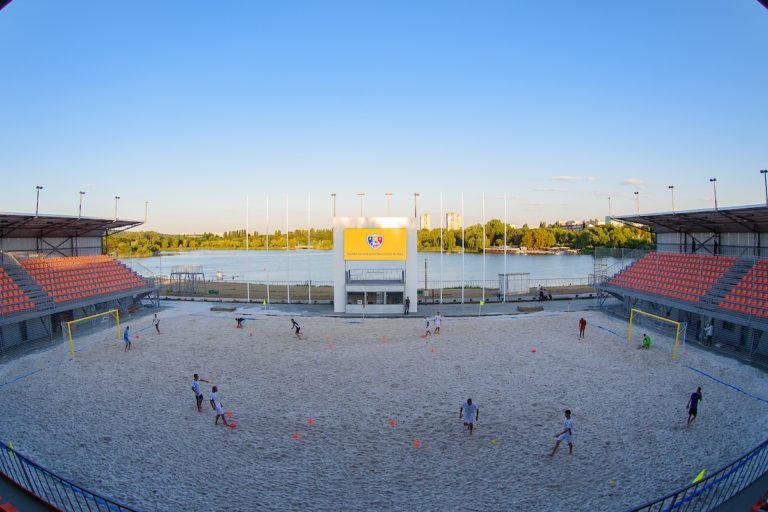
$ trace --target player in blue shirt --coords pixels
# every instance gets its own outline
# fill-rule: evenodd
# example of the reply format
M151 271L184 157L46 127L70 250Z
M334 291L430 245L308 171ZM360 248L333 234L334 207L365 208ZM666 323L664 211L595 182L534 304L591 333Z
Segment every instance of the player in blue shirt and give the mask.
M691 423L697 417L697 412L698 402L703 399L701 391L701 387L698 387L696 392L692 393L687 404L689 415L688 413L687 427L690 427Z

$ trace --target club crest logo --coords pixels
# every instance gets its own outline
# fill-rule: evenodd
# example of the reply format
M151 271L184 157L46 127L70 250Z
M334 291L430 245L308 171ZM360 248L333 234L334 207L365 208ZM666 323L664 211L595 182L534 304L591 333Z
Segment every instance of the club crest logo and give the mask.
M378 249L382 246L383 242L383 235L373 234L367 236L367 242L370 247L374 250Z

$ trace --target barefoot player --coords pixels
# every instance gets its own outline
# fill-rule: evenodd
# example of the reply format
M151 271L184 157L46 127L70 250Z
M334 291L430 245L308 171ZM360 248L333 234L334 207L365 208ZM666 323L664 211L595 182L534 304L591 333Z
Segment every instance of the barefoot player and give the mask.
M229 426L229 425L225 417L221 402L220 401L217 394L218 390L217 386L213 386L213 387L209 395L209 399L212 409L216 412L215 425L219 424L218 422L220 416L224 425Z
M300 327L298 323L292 318L291 319L292 325L291 330L295 329L295 336L296 334L297 339L301 340Z
M556 434L557 440L552 452L548 455L552 456L554 455L559 446L562 441L566 441L569 447L569 454L572 454L573 445L572 444L572 432L573 420L571 417L571 410L565 410L565 420L563 425L563 429L560 433Z
M200 413L201 411L201 405L203 400L203 396L202 392L200 388L200 379L198 374L194 374L192 386L192 389L195 394L197 408ZM209 379L203 381L210 383Z
M473 431L473 423L478 420L479 411L479 407L475 404L472 403L472 399L468 398L466 402L460 407L460 419L464 418L463 419L464 426L468 429L471 436Z

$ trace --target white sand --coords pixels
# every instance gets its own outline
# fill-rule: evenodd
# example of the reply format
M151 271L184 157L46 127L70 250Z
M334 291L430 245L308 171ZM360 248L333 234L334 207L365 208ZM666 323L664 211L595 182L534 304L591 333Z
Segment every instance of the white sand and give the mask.
M668 341L655 338L653 350L645 352L595 325L625 334L628 324L593 312L482 318L444 318L442 335L422 340L422 319L367 319L361 324L334 318L298 317L306 338L299 343L292 334L288 317L261 316L236 329L232 313L197 312L181 306L161 312L163 335L144 329L128 354L111 330L110 340L92 344L69 362L65 345L0 365L0 384L43 367L42 371L1 387L0 436L33 460L93 491L142 510L620 510L643 504L687 484L703 469L716 470L765 440L768 405L685 368L687 364L762 398L768 397L766 374L737 362L692 348L674 364ZM214 414L206 398L202 415L196 410L190 385L194 372L218 385L224 409L232 411L236 429L213 425ZM547 456L562 425L564 408L574 411L574 454L563 444L553 459ZM472 438L459 422L459 407L469 396L480 406L480 417ZM685 429L687 396L700 385L704 388L700 415L691 429ZM588 321L587 340L577 341L577 322L582 313ZM133 331L150 325L151 315L130 324Z

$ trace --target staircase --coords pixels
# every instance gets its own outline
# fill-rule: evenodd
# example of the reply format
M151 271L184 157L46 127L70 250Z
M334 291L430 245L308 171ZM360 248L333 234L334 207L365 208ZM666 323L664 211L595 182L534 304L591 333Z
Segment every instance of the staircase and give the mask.
M51 309L54 303L52 299L24 270L13 255L4 252L2 260L3 262L3 267L8 275L35 305L35 309L40 310Z
M754 258L739 258L731 267L714 285L707 295L701 299L700 304L703 308L710 309L717 309L719 304L725 297L738 283L754 265Z

